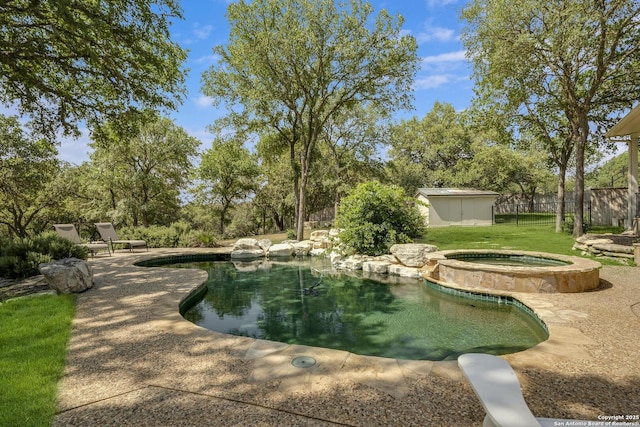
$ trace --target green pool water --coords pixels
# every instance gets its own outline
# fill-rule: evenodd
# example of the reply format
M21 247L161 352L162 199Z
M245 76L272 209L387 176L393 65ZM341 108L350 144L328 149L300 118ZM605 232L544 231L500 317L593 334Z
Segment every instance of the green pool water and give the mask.
M503 304L447 294L421 280L395 278L394 282L384 282L330 272L330 266L305 263L281 263L261 262L252 264L215 261L171 264L172 267L202 268L208 272L208 279L198 296L181 310L185 318L205 328L219 332L281 342L346 350L357 354L413 360L449 360L467 352L483 352L493 354L505 354L530 348L548 337L546 330L535 316L514 304Z

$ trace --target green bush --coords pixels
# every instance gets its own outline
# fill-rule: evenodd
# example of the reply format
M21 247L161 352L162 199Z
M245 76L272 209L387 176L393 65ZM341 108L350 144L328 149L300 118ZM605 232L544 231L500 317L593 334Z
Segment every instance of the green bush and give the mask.
M189 247L217 247L219 243L217 237L214 233L208 232L199 232L191 231L190 236Z
M52 260L73 257L81 259L87 259L88 255L88 250L54 233L47 232L32 238L27 238L12 240L4 239L0 244L0 277L19 279L39 274L38 265L41 263L51 262Z
M387 253L392 245L398 243L408 243L414 238L420 237L426 232L424 220L416 206L417 200L407 197L402 188L392 185L384 185L374 181L359 185L353 192L342 200L336 225L343 229L339 237L346 246L357 253L368 255L379 255Z
M562 227L563 231L570 235L573 235L574 223L574 216L570 216L572 217L569 217L563 222ZM583 221L583 230L585 234L589 231L590 227L589 223L587 221Z
M184 221L179 221L167 226L160 226L152 225L148 227L119 227L117 236L121 239L144 240L150 248L165 248L192 247L200 237L199 247L212 247L217 245L216 236L212 233L200 232L192 230L190 225Z

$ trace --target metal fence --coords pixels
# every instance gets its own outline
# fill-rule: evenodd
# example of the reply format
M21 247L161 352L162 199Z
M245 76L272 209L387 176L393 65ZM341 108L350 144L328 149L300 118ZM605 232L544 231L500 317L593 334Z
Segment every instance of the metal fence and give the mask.
M534 203L503 205L500 206L499 213L495 206L493 208L493 220L494 224L539 225L550 225L555 224L556 216L556 212L558 205L557 201L549 203ZM575 202L571 201L564 204L564 220L573 219L574 215ZM584 210L585 222L591 225L591 205L589 201L586 201Z

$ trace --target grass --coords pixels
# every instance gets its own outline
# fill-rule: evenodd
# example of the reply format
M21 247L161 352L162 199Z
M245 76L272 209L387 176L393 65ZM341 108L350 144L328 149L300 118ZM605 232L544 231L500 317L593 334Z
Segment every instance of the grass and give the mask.
M505 224L505 225L481 227L454 227L430 228L421 242L432 244L443 250L456 249L508 249L545 252L568 255L576 255L576 251L571 250L574 241L572 237L566 233L555 233L553 226L518 226Z
M57 384L63 373L66 346L71 330L71 324L75 311L75 296L68 295L62 296L47 295L34 297L13 299L0 305L0 426L50 426L56 410L56 398Z
M429 228L425 236L418 242L431 244L437 246L442 250L459 249L500 249L534 251L573 256L581 256L580 252L571 249L575 241L572 236L565 232L556 233L554 226L539 225L519 226L508 224L502 224L493 226L479 227L453 227ZM609 227L588 230L592 233L602 233L619 232L619 230ZM610 265L620 265L619 261L600 258L590 257L603 264Z

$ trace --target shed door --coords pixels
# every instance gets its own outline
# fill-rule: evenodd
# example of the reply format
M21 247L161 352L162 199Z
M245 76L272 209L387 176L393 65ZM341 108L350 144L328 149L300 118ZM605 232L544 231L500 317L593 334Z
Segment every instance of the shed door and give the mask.
M460 198L460 221L462 225L476 225L478 218L478 212L476 212L478 207L474 198Z

